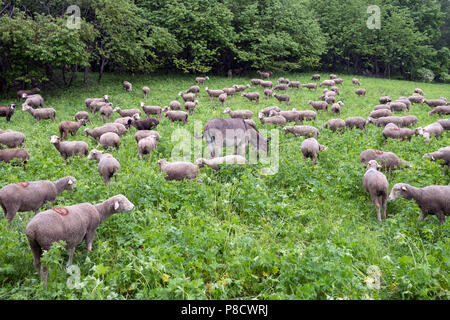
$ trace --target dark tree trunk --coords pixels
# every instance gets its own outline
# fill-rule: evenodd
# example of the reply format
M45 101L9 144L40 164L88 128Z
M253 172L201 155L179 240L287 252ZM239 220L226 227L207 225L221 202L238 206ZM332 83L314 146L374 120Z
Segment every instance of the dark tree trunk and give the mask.
M84 75L83 84L87 84L88 81L88 77L89 67L85 67L84 70Z
M98 84L99 83L101 82L104 71L104 68L106 63L106 59L103 57L102 56L100 69L99 72Z

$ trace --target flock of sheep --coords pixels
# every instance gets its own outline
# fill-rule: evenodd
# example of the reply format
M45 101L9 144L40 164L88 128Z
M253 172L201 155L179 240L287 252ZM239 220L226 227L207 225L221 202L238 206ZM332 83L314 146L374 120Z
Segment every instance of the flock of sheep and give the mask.
M201 92L200 86L205 84L209 77L196 77L196 84L185 91L177 93L184 103L185 113L179 101L174 100L166 107L141 105L141 109L123 109L113 106L107 94L101 98L89 98L85 100L87 111L80 111L75 114L74 121L63 121L58 124L59 135L52 135L49 139L66 163L75 155L98 161L98 170L106 185L121 167L119 161L110 154L96 149L90 150L86 141L66 141L68 134L75 135L81 127L91 122L90 117L98 113L103 121L109 121L115 112L120 116L117 120L92 129L85 128L85 135L92 138L105 149L112 148L119 150L121 137L134 126L136 130L135 137L139 159L155 151L161 136L155 130L163 116L174 122L186 123L199 104L197 97ZM0 204L10 225L17 212L34 211L35 215L27 225L26 233L34 258L34 264L46 286L48 270L41 267L42 250L48 250L55 241L64 240L70 252L69 263L71 262L75 246L84 239L90 252L96 228L113 213L131 211L134 206L124 195L118 195L96 205L86 203L37 213L47 202L53 203L59 194L66 190L73 191L76 185L75 177L66 177L55 181L39 181L10 184L0 189ZM280 77L275 87L270 79L273 73L258 71L261 79L252 79L251 84L237 85L219 90L204 89L212 101L216 97L224 108L228 98L240 92L242 96L258 104L260 100L259 92L243 92L258 85L264 89L264 98L273 98L290 106L289 88L300 90L304 88L317 91L318 87L326 87L317 101L307 101L316 110L283 110L275 105L259 111L258 118L261 123L282 126L283 135L290 134L307 137L301 144L301 152L305 158L310 158L314 166L321 151L328 148L317 141L320 130L313 126L303 125L304 121L316 120L317 112L332 112L338 116L345 104L337 99L340 94L338 85L343 85L343 80L334 75L319 84L320 74L313 75L311 83L304 84ZM206 123L202 137L208 143L211 159L199 158L195 163L158 161L160 170L166 174L166 180L196 179L200 168L206 165L217 171L222 164L243 165L248 163L245 157L248 143L265 152L269 153L269 141L258 132L252 110L233 110L228 107L223 111L231 118L215 118ZM390 171L409 167L409 163L402 160L393 153L371 149L361 152L360 161L368 166L362 181L363 188L370 194L371 200L375 205L379 222L386 218L386 202L401 197L416 201L422 212L421 219L430 214L435 214L441 223L445 223L445 215L450 214L450 186L430 186L423 188L416 188L406 184L395 184L389 196L389 184L387 178L379 169ZM328 120L321 129L340 131L350 128L365 130L368 123L384 127L382 134L384 138L410 140L413 135L421 135L429 142L433 135L438 139L445 130L450 130L450 119L442 119L426 127L413 129L407 128L418 122L415 116L393 116L394 112L409 111L411 104L426 104L433 108L428 114L450 115L450 106L445 98L425 100L423 91L417 88L413 95L395 100L387 96L379 98L380 104L376 106L367 119L361 117L339 118ZM26 138L24 134L10 130L0 130L0 161L10 162L16 159L23 168L30 155L23 147ZM39 89L17 91L17 99L25 99L21 110L29 113L38 121L49 119L55 122L56 112L54 108L43 108L44 102ZM450 145L423 157L435 161L442 159L443 170L450 165ZM221 157L222 147L231 144L224 138L226 129L238 132L231 143L235 147L235 154ZM16 106L12 104L7 107L0 107L0 117L4 117L9 122L14 114ZM123 81L123 88L130 93L133 89L131 82ZM150 87L142 87L143 98L149 98ZM365 96L367 90L357 87L355 94ZM352 85L360 87L360 80L353 78ZM295 126L285 126L291 122L295 122ZM143 112L147 117L141 119Z

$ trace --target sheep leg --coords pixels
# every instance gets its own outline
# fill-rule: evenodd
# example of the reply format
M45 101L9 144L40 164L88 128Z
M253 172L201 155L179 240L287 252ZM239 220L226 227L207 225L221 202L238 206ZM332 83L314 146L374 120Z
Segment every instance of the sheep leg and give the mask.
M375 197L374 202L376 209L377 213L377 217L380 222L382 221L380 209L382 208L380 208L381 204L380 206L380 201L379 197Z
M44 266L43 268L42 266L41 274L41 278L43 282L43 287L47 287L48 270L48 268Z
M95 230L88 230L88 231L85 237L86 245L87 249L89 252L92 251L92 245L95 235L95 231L97 230L93 229Z
M69 256L68 265L71 265L72 263L74 253L75 247L73 247L69 249Z
M386 211L387 207L387 196L383 196L382 199L383 215L383 219L387 219L387 215Z
M439 220L440 224L445 224L446 220L444 213L442 211L437 213L436 214Z
M17 207L11 207L6 209L4 207L5 218L6 218L8 222L9 228L11 228L13 218L14 218L19 208Z

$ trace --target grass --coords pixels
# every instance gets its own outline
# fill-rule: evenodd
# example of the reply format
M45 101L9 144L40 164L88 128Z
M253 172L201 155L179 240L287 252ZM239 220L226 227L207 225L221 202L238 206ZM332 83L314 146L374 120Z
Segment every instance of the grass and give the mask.
M193 75L128 76L108 74L100 86L92 79L88 86L78 85L68 89L47 90L43 95L47 106L57 109L57 123L42 120L40 125L18 106L10 124L0 117L0 128L21 131L27 135L26 146L32 156L26 170L0 162L0 187L16 182L47 179L54 180L67 175L75 176L78 181L75 193L64 192L56 200L54 207L86 202L98 203L120 192L136 205L132 212L112 216L98 228L91 253L87 253L84 243L77 247L73 261L80 269L81 279L77 288L70 289L66 283L74 278L64 269L69 254L60 246L54 246L43 258L50 267L48 288L43 290L32 263L32 256L24 231L33 213L18 213L10 230L5 219L0 219L0 299L370 299L449 299L449 224L439 225L435 215L419 221L420 210L413 201L399 200L388 204L388 220L377 222L375 208L362 188L362 179L365 169L359 162L359 152L369 148L391 151L413 164L413 168L388 175L390 187L401 181L419 187L435 184L449 185L449 174L442 175L439 164L421 160L424 154L450 144L449 132L427 144L422 137L414 137L408 142L390 140L383 145L380 128L368 124L368 131L349 130L341 135L322 129L318 141L328 147L314 168L303 158L300 150L301 138L280 135L279 172L271 176L261 175L262 164L242 168L226 167L217 173L208 168L201 169L201 181L166 182L157 164L158 159L170 159L172 150L178 142L171 139L176 129L187 129L192 135L195 120L205 122L213 117L226 117L218 101L210 102L202 87L200 103L187 125L172 123L164 117L158 127L162 139L148 161L139 161L133 130L122 138L120 151L111 151L123 167L107 189L97 171L97 163L76 157L68 167L47 138L57 132L58 121L73 119L76 111L85 110L84 98L109 95L116 107L136 108L143 99L140 88L146 84L152 89L147 104L163 106L178 98L177 93L194 85ZM428 98L448 97L450 85L418 83L360 77L362 87L367 89L367 97L356 97L350 76L341 76L344 80L339 99L346 103L340 117L360 116L367 117L380 96L410 96L416 87L422 88ZM291 108L312 109L307 100L318 100L321 92L290 89ZM276 99L261 99L259 106L237 95L226 103L233 109L252 109L255 115L263 107L280 104ZM204 86L214 89L249 83L249 78L212 77ZM428 106L413 105L410 113L419 117L418 127L437 121L438 116L428 117ZM372 279L370 266L376 266L381 272L381 287L377 290L366 284ZM318 112L317 121L304 123L319 127L334 115ZM311 83L309 74L283 74L293 80ZM70 140L86 140L92 149L97 145L92 139L83 136L83 128ZM133 83L133 93L124 92L121 83L125 79ZM0 106L12 103L16 96L0 97ZM95 117L93 127L103 124L99 117ZM271 125L262 126L257 120L258 128L272 129Z

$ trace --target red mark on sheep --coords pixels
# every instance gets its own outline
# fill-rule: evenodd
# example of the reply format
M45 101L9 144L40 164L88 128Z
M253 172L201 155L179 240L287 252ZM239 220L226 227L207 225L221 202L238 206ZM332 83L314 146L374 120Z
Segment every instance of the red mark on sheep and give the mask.
M23 188L27 188L30 184L29 182L25 182L23 183L19 183L17 184Z
M69 210L65 208L53 208L55 209L51 209L60 215L63 216L67 216L69 214Z

